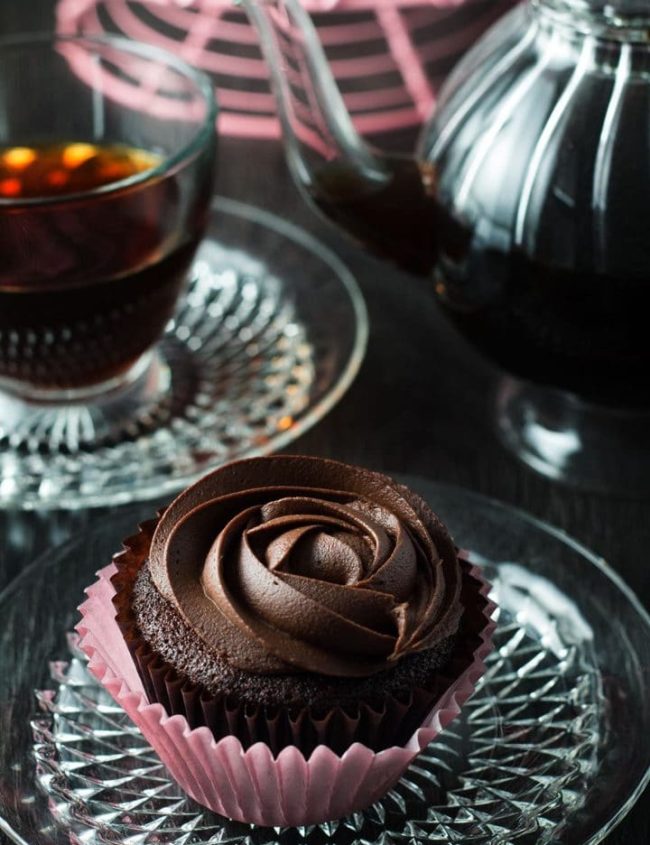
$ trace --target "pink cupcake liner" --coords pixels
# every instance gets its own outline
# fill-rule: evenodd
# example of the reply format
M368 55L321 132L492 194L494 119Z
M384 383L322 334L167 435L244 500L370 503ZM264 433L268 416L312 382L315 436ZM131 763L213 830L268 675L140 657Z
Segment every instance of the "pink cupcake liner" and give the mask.
M241 822L267 826L293 826L315 824L339 818L368 807L390 790L417 755L457 716L485 670L485 659L490 650L495 624L491 617L496 606L488 600L483 613L485 621L471 664L446 690L421 726L403 747L392 747L376 753L361 743L354 743L340 756L321 744L306 758L295 746L285 747L275 758L267 745L259 742L245 750L237 737L229 736L216 741L207 727L190 728L184 716L169 716L161 704L148 702L140 677L115 619L114 588L110 580L116 571L115 564L111 564L98 572L98 580L86 590L88 599L79 607L82 617L77 627L81 647L89 659L89 670L125 711L157 753L173 778L186 793L199 803L220 814ZM489 586L474 566L469 575L481 583L481 595L487 597Z

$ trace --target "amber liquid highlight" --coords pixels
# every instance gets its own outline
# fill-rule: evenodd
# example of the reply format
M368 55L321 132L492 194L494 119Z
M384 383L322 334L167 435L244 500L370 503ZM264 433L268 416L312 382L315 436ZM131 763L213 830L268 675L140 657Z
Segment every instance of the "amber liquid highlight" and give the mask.
M0 149L0 198L22 199L53 197L59 195L88 192L101 186L120 181L158 166L162 160L160 156L154 153L125 145L115 144L102 146L81 142L61 143Z
M48 389L71 389L98 384L123 374L159 337L173 310L205 222L210 185L194 199L188 215L179 215L180 187L177 174L156 175L120 185L123 180L144 175L161 163L160 155L120 144L98 145L75 141L44 145L22 145L0 150L0 378Z

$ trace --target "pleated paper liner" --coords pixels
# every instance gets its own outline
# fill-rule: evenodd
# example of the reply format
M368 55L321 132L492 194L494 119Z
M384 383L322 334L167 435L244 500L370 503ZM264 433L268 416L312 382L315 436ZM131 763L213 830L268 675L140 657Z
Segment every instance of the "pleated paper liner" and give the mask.
M155 521L144 524L139 534L129 539L113 564L100 571L98 581L87 590L88 598L81 607L82 619L78 626L83 651L89 656L89 669L132 718L181 787L198 802L235 820L266 825L292 825L313 824L337 818L369 806L392 787L415 756L456 716L484 671L483 661L491 646L493 605L486 598L488 587L478 572L466 563L462 599L466 609L456 646L448 663L428 690L416 690L404 701L388 695L381 708L363 702L355 714L336 707L324 716L304 707L299 713L241 706L225 697L206 696L190 684L186 684L158 658L148 652L140 637L131 651L116 618L115 600L119 606L134 580L134 570L145 560ZM382 735L407 737L379 751L371 746ZM154 690L159 701L151 704L146 687Z

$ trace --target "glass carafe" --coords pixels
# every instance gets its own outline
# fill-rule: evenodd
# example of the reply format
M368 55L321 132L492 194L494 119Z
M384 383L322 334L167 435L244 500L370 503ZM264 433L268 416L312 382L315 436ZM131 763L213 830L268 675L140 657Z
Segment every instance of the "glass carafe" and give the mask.
M448 83L434 120L421 139L418 158L436 166L438 201L459 228L446 250L444 240L435 271L436 291L457 326L476 346L515 377L503 382L499 403L501 430L520 456L548 474L606 486L626 476L635 487L647 483L649 469L634 446L648 445L650 390L650 62L650 3L636 0L530 0L502 20L457 69Z
M507 443L524 460L546 474L592 486L650 489L650 232L650 1L642 0L527 0L497 23L460 64L446 84L431 122L424 128L414 157L399 162L367 146L354 132L314 32L296 0L242 0L259 30L274 75L291 168L313 202L370 249L429 280L446 313L470 342L506 372L498 398L498 424Z

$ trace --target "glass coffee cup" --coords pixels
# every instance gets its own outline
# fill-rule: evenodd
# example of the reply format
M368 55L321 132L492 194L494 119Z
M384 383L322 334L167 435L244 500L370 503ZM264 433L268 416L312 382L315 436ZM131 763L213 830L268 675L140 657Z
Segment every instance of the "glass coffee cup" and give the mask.
M118 397L120 418L133 414L149 393L163 390L164 368L154 348L173 312L207 221L214 179L216 106L210 81L181 60L155 47L113 37L28 36L0 41L3 72L0 83L0 407L4 436L20 430L39 409L69 407L71 402L95 409L91 437L111 435L112 417L110 397Z

